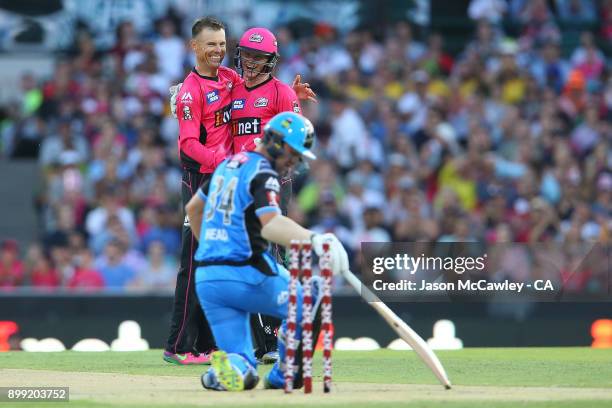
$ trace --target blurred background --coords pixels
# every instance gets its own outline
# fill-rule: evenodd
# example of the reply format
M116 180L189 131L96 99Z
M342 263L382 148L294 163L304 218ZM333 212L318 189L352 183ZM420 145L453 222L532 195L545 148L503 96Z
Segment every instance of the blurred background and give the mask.
M35 304L46 309L44 299L109 302L103 296L131 304L147 299L158 302L157 330L165 333L175 281L182 221L177 145L178 125L168 106L168 87L181 81L195 62L188 46L193 19L212 14L227 23L229 44L225 64L231 64L236 40L250 26L266 26L277 34L281 57L275 75L289 84L297 73L317 91L319 104L304 102L304 114L316 124L318 158L308 173L297 178L289 216L316 230L336 233L351 252L352 269L358 271L361 241L468 241L590 245L603 244L603 276L609 275L612 192L612 76L612 0L412 0L399 1L109 0L1 0L0 5L0 291L0 311L29 314ZM607 281L571 266L579 264L570 251L558 254L559 270L573 271L571 289L609 292ZM547 329L535 320L538 309L533 305L520 308L488 307L464 312L486 323L486 315L531 321L537 331ZM587 342L589 318L575 317L582 337L567 339L570 343ZM438 305L430 320L412 321L430 329L432 318L449 314L450 305ZM509 278L526 279L519 264L504 269ZM525 332L498 338L519 346ZM37 326L53 330L53 319L42 317ZM339 280L335 288L339 294L350 293ZM603 312L588 310L588 316L600 317ZM355 296L337 302L360 302ZM407 311L406 320L418 318Z

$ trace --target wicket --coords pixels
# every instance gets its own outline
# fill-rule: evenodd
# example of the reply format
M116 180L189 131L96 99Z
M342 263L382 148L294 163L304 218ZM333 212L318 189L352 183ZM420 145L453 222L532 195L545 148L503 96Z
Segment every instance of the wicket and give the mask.
M312 275L312 244L308 241L303 242L292 241L290 247L290 267L289 298L287 322L285 370L285 392L290 394L293 390L293 379L295 371L295 361L298 342L296 338L297 323L297 292L300 269L302 273L303 296L302 317L302 357L304 392L312 393L312 367L313 341L318 340L313 338L313 320ZM321 329L323 333L323 379L324 393L331 392L332 370L332 363L331 356L333 343L332 332L332 313L331 292L332 276L329 244L323 244L324 255L319 259L319 265L323 279L321 307Z

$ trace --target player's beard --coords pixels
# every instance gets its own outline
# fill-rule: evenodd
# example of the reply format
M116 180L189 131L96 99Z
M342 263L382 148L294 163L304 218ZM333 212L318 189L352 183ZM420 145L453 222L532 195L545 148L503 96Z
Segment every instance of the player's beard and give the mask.
M309 168L308 163L301 159L294 163L287 165L283 166L283 169L278 168L281 167L275 163L275 170L277 171L281 178L293 179L293 178L298 176L303 173L307 172Z

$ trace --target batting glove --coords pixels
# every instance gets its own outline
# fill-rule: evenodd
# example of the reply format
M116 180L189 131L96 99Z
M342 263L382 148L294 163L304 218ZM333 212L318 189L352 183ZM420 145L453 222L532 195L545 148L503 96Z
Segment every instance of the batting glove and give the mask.
M342 244L334 234L330 233L323 234L315 234L311 239L315 253L320 257L324 255L323 248L323 243L329 243L329 251L331 259L331 267L334 275L338 275L349 269L349 262L347 253Z

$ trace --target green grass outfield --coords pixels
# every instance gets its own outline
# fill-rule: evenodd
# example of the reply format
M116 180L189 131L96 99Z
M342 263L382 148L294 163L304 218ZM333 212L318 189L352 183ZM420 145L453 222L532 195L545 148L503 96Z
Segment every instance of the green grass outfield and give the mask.
M71 402L43 405L50 407L101 407L106 406L153 407L232 406L255 407L286 406L391 407L398 406L443 408L474 407L582 407L587 408L612 407L612 350L596 350L584 348L495 348L437 352L455 388L446 392L428 369L413 352L384 350L360 352L334 351L334 390L328 395L322 394L320 358L315 361L315 394L305 396L300 390L286 396L280 391L258 389L241 393L223 393L204 391L198 379L206 366L174 366L161 361L162 350L128 353L109 352L99 353L64 352L60 353L34 353L18 352L0 353L0 386L69 386ZM40 406L40 404L19 403L16 407ZM269 367L260 367L260 375L266 373ZM0 408L8 405L0 401Z

